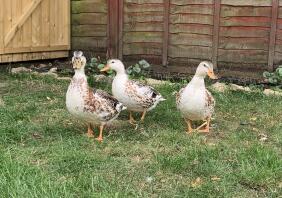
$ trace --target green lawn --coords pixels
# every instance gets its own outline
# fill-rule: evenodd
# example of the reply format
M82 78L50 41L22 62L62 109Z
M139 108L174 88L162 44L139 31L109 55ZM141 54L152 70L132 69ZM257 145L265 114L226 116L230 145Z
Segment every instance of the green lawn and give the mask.
M181 84L163 85L156 88L168 99L147 115L145 123L139 125L137 129L126 124L119 127L106 129L103 144L98 142L83 135L86 130L86 126L70 116L65 107L65 94L69 82L26 75L11 76L3 73L0 76L0 95L5 103L5 107L0 107L0 193L2 197L143 197L282 197L282 98L265 96L261 93L247 93L230 91L226 93L213 93L216 100L216 114L212 123L213 127L211 134L207 136L196 133L190 136L185 133L186 127L175 105L175 100L172 92L180 89ZM267 141L260 141L260 133L267 135ZM119 119L127 120L127 111L120 115ZM95 85L109 90L110 85Z

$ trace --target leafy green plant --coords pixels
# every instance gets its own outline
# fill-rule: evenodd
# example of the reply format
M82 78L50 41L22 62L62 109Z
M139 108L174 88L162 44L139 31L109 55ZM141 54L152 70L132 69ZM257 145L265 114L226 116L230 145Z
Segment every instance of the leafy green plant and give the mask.
M151 66L147 61L143 59L144 60L141 60L137 63L134 65L129 66L126 70L128 74L129 75L136 78L142 78L148 74L149 72L150 66Z
M92 73L94 73L99 74L101 69L103 69L105 66L107 61L105 60L103 60L99 57L94 57L93 59L92 57L89 63L87 63L87 72ZM107 71L107 74L111 76L112 75L114 74L112 70L108 70L110 71Z
M126 70L127 74L134 78L144 78L149 72L150 66L151 66L145 59L141 60L137 63L128 67ZM87 72L90 73L94 73L99 74L101 69L103 69L105 66L107 61L105 60L101 60L101 58L99 57L94 57L93 59L92 57L89 63L87 63ZM107 73L109 76L113 76L114 74L115 73L111 70L107 71Z
M271 84L276 85L281 85L282 83L282 65L281 65L274 71L276 72L267 72L267 71L263 73L264 78Z

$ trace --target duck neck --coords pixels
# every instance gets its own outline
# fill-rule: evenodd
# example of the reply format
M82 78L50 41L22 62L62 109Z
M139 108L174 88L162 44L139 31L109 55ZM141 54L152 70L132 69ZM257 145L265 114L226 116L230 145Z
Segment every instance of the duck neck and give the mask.
M81 78L81 77L85 77L85 72L83 68L79 68L81 69L77 69L76 68L74 77Z
M204 77L203 76L195 75L194 76L191 81L190 84L198 88L205 87Z
M120 68L120 69L116 71L116 77L119 78L124 78L128 79L128 77L124 68Z
M88 86L87 78L85 74L84 68L79 68L81 69L76 69L75 72L75 76L74 74L72 82L75 84L79 84L81 86L79 87L87 88Z

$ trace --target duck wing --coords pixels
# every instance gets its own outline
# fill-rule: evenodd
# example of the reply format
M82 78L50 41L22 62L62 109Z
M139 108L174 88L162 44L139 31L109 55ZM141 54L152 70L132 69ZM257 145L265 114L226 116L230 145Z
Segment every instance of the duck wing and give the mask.
M89 93L89 99L86 104L86 107L97 114L100 118L100 119L104 121L108 121L116 117L121 111L125 109L125 107L115 98L103 90L95 89Z
M140 104L145 108L147 108L154 104L157 101L165 100L158 91L157 91L152 87L143 83L139 82L140 81L129 80L127 83L126 91L129 97L130 97Z
M179 106L182 95L185 88L186 87L184 87L180 89L179 92L176 93L176 100L177 108Z
M213 113L215 105L215 101L211 93L206 89L206 96L205 100L206 98L205 102L206 100L205 104L207 108L208 108L211 113Z

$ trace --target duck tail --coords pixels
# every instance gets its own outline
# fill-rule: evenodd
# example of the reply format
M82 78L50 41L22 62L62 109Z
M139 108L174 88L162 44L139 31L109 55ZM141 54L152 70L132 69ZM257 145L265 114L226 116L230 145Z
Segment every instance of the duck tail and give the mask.
M160 94L159 96L158 94L157 101L165 101L167 99L163 98Z
M125 110L128 108L121 103L118 103L116 106L116 110L120 112L120 111Z

